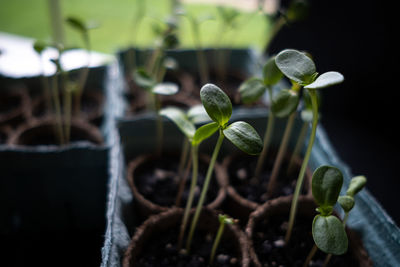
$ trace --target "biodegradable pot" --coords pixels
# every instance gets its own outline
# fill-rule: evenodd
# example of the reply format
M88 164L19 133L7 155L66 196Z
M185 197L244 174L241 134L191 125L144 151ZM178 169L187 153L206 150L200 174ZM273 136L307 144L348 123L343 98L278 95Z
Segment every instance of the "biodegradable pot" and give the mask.
M246 223L251 212L270 199L293 194L297 177L302 161L300 158L295 158L295 170L289 177L286 173L286 167L290 158L290 154L287 154L282 165L276 185L272 187L278 189L271 196L267 196L267 187L272 166L275 158L274 153L270 153L266 161L262 172L259 179L252 178L252 173L256 167L257 157L240 154L235 154L225 157L222 164L222 168L228 178L227 195L226 205L228 213L237 218L239 218L242 223ZM311 170L307 167L302 193L311 197L311 182L312 174ZM284 179L284 182L278 182ZM262 182L260 185L260 179Z
M46 118L35 120L20 126L10 137L8 141L9 145L29 146L48 145L59 145L56 134L57 124L56 118L52 117L46 117ZM70 129L71 133L70 139L70 143L82 141L87 141L96 145L99 145L103 144L103 138L101 133L98 128L82 120L72 120Z
M13 88L13 90L6 90L0 92L0 125L9 125L14 127L22 123L26 120L29 113L30 105L28 94L24 88Z
M264 266L273 262L278 266L282 265L287 266L302 266L314 243L311 232L312 221L316 213L314 200L303 195L299 197L297 214L289 246L285 246L284 241L292 198L292 195L271 200L258 208L250 215L249 221L246 227L246 233L249 238L249 252L253 262L256 267ZM361 266L363 267L372 266L372 262L364 248L361 241L356 233L346 228L349 239L349 247L348 252L340 256L333 255L328 266ZM318 251L313 259L313 266L322 266L327 254Z
M214 211L207 209L202 210L193 240L190 255L184 255L178 251L176 247L179 230L183 215L183 209L174 208L160 214L154 215L147 219L136 231L124 256L123 263L123 267L138 266L151 266L142 264L146 262L152 266L208 266L208 262L211 251L212 244L216 234L219 224L217 215ZM247 240L246 236L234 225L227 225L224 230L216 255L213 266L237 266L248 267L250 263ZM229 261L223 264L222 261Z
M97 126L101 124L103 118L104 112L104 104L105 100L102 92L94 90L85 90L82 95L81 104L81 111L78 115L80 120L85 120ZM37 97L32 101L31 116L35 118L41 118L46 117L52 114L54 110L49 110L46 103L47 102L45 96L41 95L42 96ZM72 115L76 117L76 113ZM73 102L73 96L71 96Z
M174 179L177 178L176 173L179 157L172 155L168 155L161 158L155 155L148 154L140 156L129 162L127 170L127 178L130 187L133 193L135 208L143 219L151 215L165 211L175 204L175 200L178 188L178 182L174 182ZM207 196L206 205L208 208L215 209L221 206L225 198L226 194L227 177L222 170L220 165L216 163L214 169L214 176L211 181ZM198 184L202 184L210 158L204 155L199 155L199 167ZM186 182L186 191L184 191L182 201L182 207L186 204L187 193L190 186L191 172L190 172ZM197 203L195 195L193 203ZM161 202L171 202L167 204L161 204ZM201 188L198 188L198 196L200 193ZM156 177L158 172L159 177Z

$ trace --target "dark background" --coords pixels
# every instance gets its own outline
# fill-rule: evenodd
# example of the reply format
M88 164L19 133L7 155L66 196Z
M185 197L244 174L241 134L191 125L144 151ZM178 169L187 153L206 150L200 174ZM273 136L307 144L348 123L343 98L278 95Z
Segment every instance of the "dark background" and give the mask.
M394 6L388 5L386 1L353 1L345 0L333 1L309 0L310 8L308 16L305 20L285 27L279 32L270 47L270 53L274 54L285 48L293 48L310 52L313 56L319 73L333 70L341 72L345 78L344 83L325 89L322 94L321 123L327 131L329 138L341 159L349 165L354 175L364 175L368 178L367 188L399 226L400 222L400 211L397 194L400 183L399 176L395 171L400 158L398 152L399 146L397 125L400 121L397 107L398 103L397 96L400 89L398 82L398 67L393 67L398 60L396 49L398 42L396 38L400 32L396 24L390 23L396 18L392 13Z

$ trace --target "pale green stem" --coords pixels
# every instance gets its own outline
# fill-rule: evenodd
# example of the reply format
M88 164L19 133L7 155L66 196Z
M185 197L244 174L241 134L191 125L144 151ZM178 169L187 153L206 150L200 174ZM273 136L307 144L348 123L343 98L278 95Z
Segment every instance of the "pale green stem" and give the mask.
M289 162L289 165L287 170L287 174L291 174L293 172L295 164L295 158L299 156L304 144L307 132L308 132L309 124L309 122L304 122L301 129L295 148L291 156L291 158Z
M208 68L206 59L202 48L202 44L200 38L199 26L195 20L191 19L190 20L192 27L193 37L197 51L196 52L198 63L201 82L202 84L206 84L209 80Z
M71 113L72 99L71 92L70 88L66 88L65 91L64 101L65 123L64 127L66 143L69 143L70 141L71 122Z
M192 156L191 154L189 158L187 161L185 171L182 170L180 174L176 177L180 178L178 191L175 202L175 205L179 208L182 197L183 192L186 184L187 177L188 177L192 162Z
M305 156L303 161L297 181L295 191L294 193L290 211L290 215L288 227L285 238L285 242L288 243L290 239L297 210L298 199L300 194L306 170L311 154L312 149L315 139L317 129L318 121L318 105L316 92L313 90L308 90L311 98L312 105L313 117L311 133Z
M266 40L264 46L263 52L267 52L271 43L271 42L273 39L277 34L283 26L285 23L285 19L282 15L278 20L278 21L273 24L273 26L272 30L268 36L267 34Z
M273 131L274 129L274 123L275 119L273 113L270 111L266 130L263 141L263 149L258 159L255 171L255 175L253 176L258 179L263 169L263 165L265 161L271 140ZM272 89L268 88L270 99L272 99Z
M296 112L294 112L289 116L284 133L278 152L277 157L276 157L272 171L268 185L267 191L267 195L270 197L273 195L276 190L277 179L278 179L280 168L284 158L290 138L296 115Z
M197 205L194 217L191 226L186 246L187 253L191 252L190 251L190 248L193 236L201 211L203 205L205 200L206 195L211 178L217 158L220 149L224 138L224 135L221 129L219 131L219 137L214 150L209 166L203 186L199 201Z
M54 105L57 124L56 129L57 127L56 133L57 131L58 140L60 144L61 145L65 144L64 134L63 129L63 124L61 110L60 95L58 87L58 84L57 73L53 76L52 83L52 94Z
M52 106L51 97L51 90L49 84L49 80L46 75L45 73L44 66L43 58L41 54L39 55L41 64L41 73L42 73L41 77L41 81L43 89L43 94L45 98L46 107L48 111L52 111L53 110Z
M85 44L87 52L87 64L83 69L81 74L79 78L75 94L74 113L78 117L81 111L81 100L82 96L88 76L90 68L90 60L91 56L90 53L91 49L90 40L87 32L84 36Z
M188 138L184 138L183 142L182 149L180 157L180 159L178 167L178 171L177 173L179 177L181 177L183 172L184 167L187 160L187 157L189 152L190 146L190 142Z
M212 247L211 254L209 261L209 265L212 265L213 262L215 257L216 251L220 242L220 240L222 236L224 231L225 225L224 221L223 220L220 224L217 234Z
M154 94L153 95L155 104L156 120L156 139L157 137L156 146L157 144L156 153L157 155L161 155L162 151L163 143L163 124L162 117L159 113L161 106L160 99L159 101L158 95Z
M311 250L306 259L303 265L303 267L308 267L310 262L314 256L318 249L316 245L314 243L314 245Z
M68 73L66 72L62 69L60 69L61 81L62 92L63 92L60 96L62 95L64 99L64 104L63 108L64 116L64 140L66 144L68 144L70 140L71 117L71 110L72 112L71 105L71 91L69 87L68 89Z
M63 18L61 10L60 0L48 0L48 4L50 16L52 31L53 36L53 40L56 44L60 44L64 45L65 41L64 39Z
M192 207L196 184L197 186L198 168L198 147L199 146L196 145L192 146L192 166L193 164L191 182L189 194L184 213L181 226L180 228L180 232L178 240L178 248L180 249L182 246L183 239L186 228L188 222L190 211Z

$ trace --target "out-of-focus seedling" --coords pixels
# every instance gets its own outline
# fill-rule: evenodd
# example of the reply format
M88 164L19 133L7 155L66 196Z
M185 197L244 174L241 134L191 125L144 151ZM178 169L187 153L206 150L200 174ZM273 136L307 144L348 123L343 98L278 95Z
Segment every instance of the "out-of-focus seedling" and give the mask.
M213 244L209 261L209 264L212 265L216 254L216 252L222 236L224 232L225 226L226 225L231 225L237 223L237 220L230 218L226 215L219 214L218 218L220 223L215 239Z

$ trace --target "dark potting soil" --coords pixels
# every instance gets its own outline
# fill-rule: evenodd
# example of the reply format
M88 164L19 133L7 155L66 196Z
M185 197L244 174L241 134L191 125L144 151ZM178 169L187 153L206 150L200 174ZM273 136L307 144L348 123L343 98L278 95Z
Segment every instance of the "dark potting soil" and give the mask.
M269 197L266 195L268 184L272 170L275 158L274 154L271 158L270 156L265 163L264 168L258 180L253 177L257 162L257 157L253 157L241 156L234 160L229 166L228 172L230 181L230 183L241 196L251 201L258 203L263 203L268 199L281 196L285 196L293 194L296 184L297 176L300 168L295 168L293 172L288 176L287 171L288 161L283 160L278 177L278 190L274 195Z
M152 242L148 242L145 246L142 253L135 266L142 267L152 267L156 266L171 267L184 267L188 266L193 267L202 267L209 266L209 259L216 232L210 233L203 230L197 230L194 235L190 254L187 254L177 249L177 243L178 229L175 228L160 235L157 235ZM231 267L240 266L240 259L236 249L234 246L234 242L230 242L222 238L218 247L213 264L210 266Z
M286 233L288 222L288 216L274 216L276 217L271 217L267 224L265 220L257 224L253 236L253 242L255 251L262 265L269 266L278 266L285 267L294 266L292 267L302 266L314 244L311 231L313 217L309 217L309 218L298 216L295 223L290 241L288 246L285 246L284 238ZM343 255L337 256L333 255L330 260L328 266L335 267L333 266L342 267L348 266L354 267L359 265L356 259L351 254L350 249ZM319 250L318 250L309 266L316 267L322 266L327 255Z
M135 172L135 183L138 189L145 198L161 206L170 206L174 205L178 191L180 177L177 176L177 173L179 158L175 157L167 157L163 157L146 163L140 166ZM199 161L199 171L197 181L197 185L195 189L194 204L195 206L200 195L208 165L203 162ZM215 173L211 179L205 202L207 204L211 202L216 198L219 188L216 180ZM191 170L187 179L182 197L181 206L184 207L188 198L189 194L191 179Z

